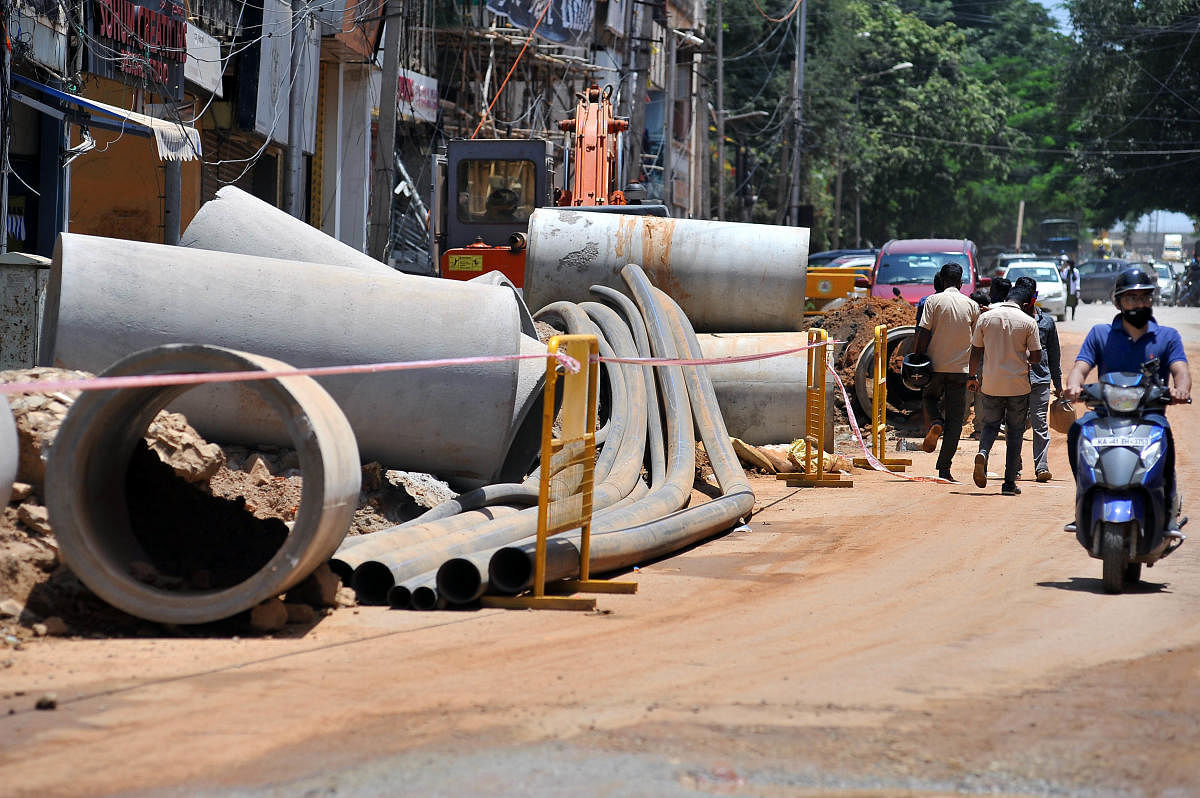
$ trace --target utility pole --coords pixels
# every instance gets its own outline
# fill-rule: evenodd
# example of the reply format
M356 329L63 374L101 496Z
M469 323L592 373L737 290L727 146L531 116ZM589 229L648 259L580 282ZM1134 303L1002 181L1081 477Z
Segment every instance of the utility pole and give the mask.
M724 221L726 209L724 169L725 159L725 117L724 94L723 37L723 0L715 0L716 24L716 58L717 64L716 87L716 115L718 206L717 219Z
M384 58L380 97L377 141L373 156L373 169L370 236L368 254L380 261L386 261L390 240L393 191L396 185L395 170L395 147L399 61L400 9L398 0L388 0L385 9Z
M8 170L11 124L11 55L8 46L0 46L2 53L3 93L4 103L0 111L0 221L3 225L3 230L0 234L0 254L7 253L8 223ZM7 29L9 18L5 17L5 25Z
M292 0L290 70L288 130L288 148L286 164L286 178L284 182L284 210L296 218L303 218L303 204L301 196L301 176L303 160L303 140L301 119L303 114L304 93L307 82L303 76L308 38L307 34L308 18L305 0Z
M663 159L663 199L669 210L673 209L674 202L673 181L674 164L673 153L673 134L675 122L675 103L677 72L677 46L676 35L669 25L665 28L666 52L666 91L664 116Z
M805 51L807 8L807 0L801 0L800 14L798 16L798 35L796 40L795 61L795 78L793 88L793 119L794 137L788 220L789 226L800 226L801 167L803 144L803 112L802 107L805 70Z

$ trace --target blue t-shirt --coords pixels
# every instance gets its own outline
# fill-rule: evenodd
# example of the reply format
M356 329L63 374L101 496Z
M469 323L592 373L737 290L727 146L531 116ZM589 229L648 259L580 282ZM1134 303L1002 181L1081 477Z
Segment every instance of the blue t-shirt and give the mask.
M1097 367L1101 375L1109 372L1140 371L1142 364L1155 357L1159 357L1159 375L1164 385L1168 383L1171 362L1187 360L1180 335L1174 328L1161 326L1152 320L1148 323L1147 331L1135 342L1124 329L1119 313L1110 325L1097 324L1089 332L1076 359Z

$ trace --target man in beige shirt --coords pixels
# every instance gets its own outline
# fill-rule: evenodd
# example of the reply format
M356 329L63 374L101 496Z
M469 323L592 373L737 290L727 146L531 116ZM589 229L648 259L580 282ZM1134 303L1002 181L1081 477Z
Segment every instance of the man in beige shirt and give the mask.
M965 413L967 380L972 330L979 315L979 306L959 290L962 284L963 267L956 263L945 263L939 273L944 290L926 299L918 328L914 352L929 356L934 376L923 392L923 406L930 425L923 444L924 451L933 452L940 436L944 436L937 461L938 476L955 482L950 473L951 461L958 445Z
M967 387L978 392L982 428L973 473L975 484L982 488L987 486L987 466L990 450L998 435L1001 422L1005 423L1006 445L1006 462L1001 494L1016 495L1021 492L1014 482L1020 466L1021 445L1029 409L1030 390L1029 365L1040 363L1042 354L1037 325L1027 312L1034 302L1034 293L1027 284L1019 284L1011 289L1007 300L993 305L980 318L971 338L970 371Z

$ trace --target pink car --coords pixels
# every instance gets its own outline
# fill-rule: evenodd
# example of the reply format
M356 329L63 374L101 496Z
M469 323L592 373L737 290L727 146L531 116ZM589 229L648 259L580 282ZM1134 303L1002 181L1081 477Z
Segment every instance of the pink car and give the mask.
M963 270L962 294L970 294L978 285L978 255L976 245L968 239L894 239L887 242L878 253L870 278L871 295L885 298L901 297L915 306L921 298L934 292L933 279L944 264L953 262L961 265Z

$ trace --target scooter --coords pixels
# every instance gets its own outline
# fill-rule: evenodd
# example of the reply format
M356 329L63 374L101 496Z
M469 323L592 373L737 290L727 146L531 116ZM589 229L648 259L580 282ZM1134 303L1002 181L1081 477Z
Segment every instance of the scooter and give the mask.
M1093 558L1102 560L1102 584L1107 593L1121 593L1127 585L1140 581L1142 564L1152 567L1157 561L1175 552L1187 538L1177 529L1169 529L1171 509L1166 485L1174 465L1170 428L1163 411L1172 398L1157 376L1158 360L1145 363L1140 372L1109 372L1099 382L1085 385L1081 396L1091 411L1081 418L1067 441L1076 478L1075 522L1066 526Z

